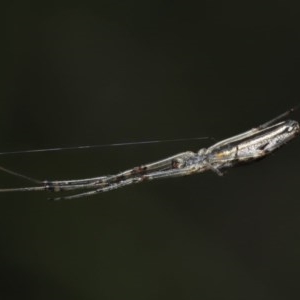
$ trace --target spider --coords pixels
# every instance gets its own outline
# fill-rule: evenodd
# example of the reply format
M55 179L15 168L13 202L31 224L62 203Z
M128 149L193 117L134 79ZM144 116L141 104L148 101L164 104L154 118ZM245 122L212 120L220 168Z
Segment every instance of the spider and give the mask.
M53 200L72 199L93 195L114 190L129 185L151 180L184 176L207 171L212 171L221 177L223 174L223 170L239 165L256 161L265 157L296 137L300 131L299 122L292 120L286 120L279 122L281 119L285 118L297 108L293 108L257 127L251 129L245 132L223 140L207 148L203 148L196 152L189 151L177 154L158 161L143 165L112 175L74 180L44 181L36 180L26 176L1 167L0 169L11 174L28 179L36 183L38 186L30 187L0 189L0 192L48 191L55 192L78 190L89 190L71 195L53 198Z

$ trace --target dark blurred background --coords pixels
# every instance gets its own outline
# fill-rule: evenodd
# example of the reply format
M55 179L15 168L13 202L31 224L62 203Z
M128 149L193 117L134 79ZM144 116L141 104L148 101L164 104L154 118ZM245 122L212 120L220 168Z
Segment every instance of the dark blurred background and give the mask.
M126 1L47 2L9 1L4 8L5 33L2 37L2 68L0 114L1 152L32 149L207 136L220 140L242 132L272 118L299 103L300 37L299 7L287 1L238 1L234 2L208 1L189 2L177 1ZM48 193L1 194L0 227L0 299L205 299L299 299L300 242L299 155L300 143L299 138L263 162L231 170L223 178L211 173L138 185L88 198L62 202L47 202ZM32 154L0 155L0 165L40 179L74 179L112 173L187 150L196 150L213 144L212 140ZM0 177L1 187L24 186L28 183L1 172ZM291 117L300 120L300 112Z

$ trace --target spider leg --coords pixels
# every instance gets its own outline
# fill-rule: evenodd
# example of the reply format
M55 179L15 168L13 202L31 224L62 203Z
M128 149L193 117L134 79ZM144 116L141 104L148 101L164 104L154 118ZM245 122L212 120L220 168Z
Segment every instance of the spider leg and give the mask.
M191 152L183 152L165 159L161 160L151 163L135 167L131 169L112 175L83 179L73 180L51 181L44 181L43 184L52 187L52 190L57 191L64 191L69 190L86 188L88 189L93 188L97 185L106 185L124 180L135 177L139 175L144 175L156 171L170 170L179 166L177 164L183 163L187 160L195 156L195 153Z
M104 180L106 178L111 175L108 175L104 176L96 177L80 179L70 180L54 180L49 181L47 180L43 181L43 184L52 183L50 184L60 186L77 185L82 185L91 183Z
M273 124L277 123L280 119L281 120L289 115L298 109L299 109L300 105L299 103L298 105L297 105L283 113L272 119L257 127L260 129L260 130L268 127Z
M111 183L108 185L103 187L97 188L91 191L86 192L68 196L58 197L51 200L55 201L64 199L67 200L90 196L100 193L111 191L119 188L134 184L157 179L170 178L174 177L187 176L196 173L203 172L208 169L201 164L197 165L193 165L179 169L174 169L163 171L154 172L149 174L143 175L139 175L122 181Z
M53 192L68 191L80 189L84 189L105 188L124 181L128 179L132 179L143 176L147 174L159 171L165 171L179 168L188 160L196 155L194 152L188 151L151 163L143 165L112 175L97 177L83 179L73 180L49 181L41 181L41 186L18 188L0 189L0 192L8 192L41 191L49 191Z

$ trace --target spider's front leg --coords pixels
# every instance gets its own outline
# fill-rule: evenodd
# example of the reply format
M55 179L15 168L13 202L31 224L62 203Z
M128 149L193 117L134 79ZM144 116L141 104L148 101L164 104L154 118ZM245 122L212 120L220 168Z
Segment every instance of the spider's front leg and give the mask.
M200 172L201 166L197 165L192 165L179 169L172 169L163 171L153 172L148 174L142 175L140 174L137 176L116 182L110 183L106 186L97 188L94 185L94 190L78 194L62 197L55 198L52 200L61 200L65 199L67 200L90 196L100 193L107 192L124 187L130 185L158 179L178 177L185 176Z
M138 166L128 170L112 175L84 179L74 180L50 181L45 181L43 185L47 186L47 190L58 192L59 191L68 191L80 189L85 189L96 190L97 193L109 191L115 189L131 184L143 181L150 174L157 172L165 172L170 170L183 168L186 164L186 162L191 160L196 154L190 151L187 151L167 158L162 160L147 164ZM83 196L87 195L94 194L95 191L89 191L91 192L82 193ZM67 196L66 199L73 199L73 196ZM76 197L74 198L78 198L76 193Z

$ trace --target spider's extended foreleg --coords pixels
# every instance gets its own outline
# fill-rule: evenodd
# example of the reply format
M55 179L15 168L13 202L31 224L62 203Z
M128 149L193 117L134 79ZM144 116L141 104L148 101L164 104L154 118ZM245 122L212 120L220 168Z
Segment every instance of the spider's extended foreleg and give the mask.
M73 180L51 181L43 181L44 186L48 186L48 190L56 191L68 191L78 189L92 189L96 186L104 187L127 179L134 178L138 176L142 176L156 171L161 171L175 169L182 166L186 161L195 156L195 153L188 151L190 152L185 152L151 163L143 165L112 175L83 179Z
M138 176L133 177L122 181L111 183L106 186L102 187L103 186L97 188L97 185L94 186L94 190L78 194L62 197L57 197L52 200L74 199L83 197L90 196L100 193L111 191L123 187L134 184L157 179L170 178L190 175L196 173L205 171L202 165L191 165L191 166L180 168L182 169L170 169L172 170L154 172L149 174Z
M47 181L39 182L42 185L34 187L15 188L7 189L0 189L0 192L35 191L45 191L56 192L76 190L83 189L107 189L118 184L123 185L123 182L130 182L130 179L135 180L142 177L154 172L158 172L169 171L175 169L181 168L185 166L186 162L193 158L196 154L192 152L184 152L178 154L159 161L143 165L112 175L97 177L83 179L73 180Z

